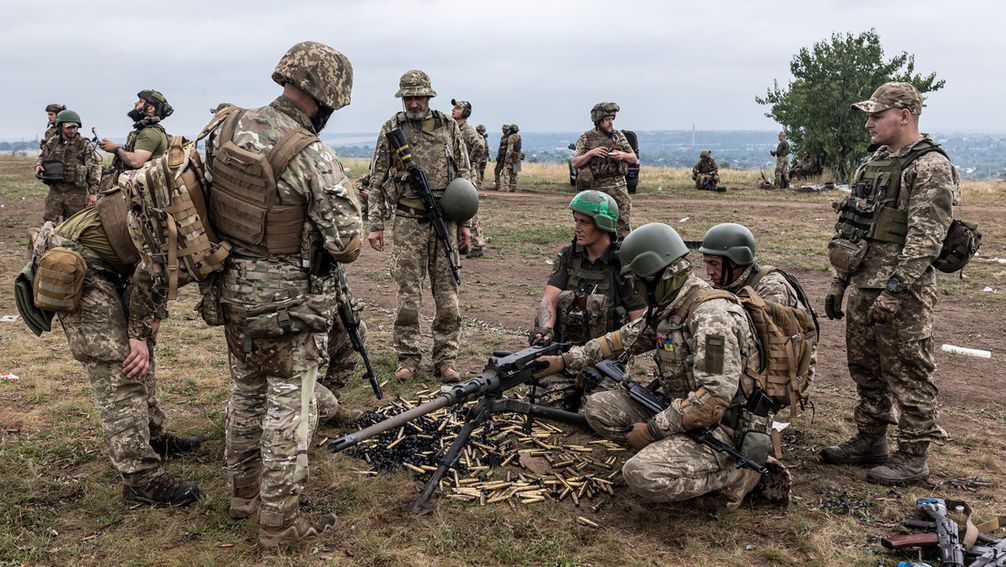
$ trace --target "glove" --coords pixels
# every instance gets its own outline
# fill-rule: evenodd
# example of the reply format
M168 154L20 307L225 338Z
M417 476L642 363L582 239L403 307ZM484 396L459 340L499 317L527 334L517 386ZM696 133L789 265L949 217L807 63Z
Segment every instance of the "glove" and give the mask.
M637 451L642 449L648 445L663 437L655 426L651 420L647 422L638 422L632 425L626 432L626 442Z
M529 336L529 346L533 346L546 344L552 340L553 336L553 329L549 326L544 328L533 328Z
M773 149L771 152L770 150L770 155L774 157L776 156L776 153Z
M876 299L871 306L868 315L870 322L877 324L885 324L890 322L900 309L900 300L897 296L887 291L883 291Z
M834 278L832 282L831 287L825 299L825 311L829 320L841 320L845 314L842 310L842 306L846 285L840 278Z
M537 359L532 362L533 378L540 378L550 376L561 372L565 367L564 358L560 355L552 355L548 356L543 356Z

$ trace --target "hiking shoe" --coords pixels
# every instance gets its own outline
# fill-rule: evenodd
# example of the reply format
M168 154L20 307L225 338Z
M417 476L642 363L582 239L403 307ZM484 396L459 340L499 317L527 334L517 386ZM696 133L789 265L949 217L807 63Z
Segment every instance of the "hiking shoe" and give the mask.
M195 484L179 481L168 474L164 473L143 485L137 486L123 485L123 498L129 506L144 505L179 507L188 505L196 501L199 494L199 489Z
M930 476L927 455L913 455L898 451L885 464L870 469L867 474L867 480L873 483L885 485L897 485L908 484L925 480Z
M403 381L409 380L415 377L416 371L412 368L404 365L400 365L396 370L394 374L394 377L396 380Z
M329 513L315 515L299 511L292 521L287 525L279 527L260 526L259 533L259 544L265 548L274 548L296 544L317 536L331 529L336 523L336 515Z
M440 378L442 383L456 383L460 381L460 373L456 369L451 366L446 366L439 369L438 374Z
M196 437L182 437L169 433L165 433L159 437L151 438L149 443L156 453L164 457L176 457L197 450L201 445L201 440Z
M478 258L482 258L484 255L484 248L480 247L473 247L467 255L466 257L470 259Z
M857 433L856 435L839 445L826 447L820 452L820 460L825 463L834 464L878 464L885 463L890 455L885 434L870 434Z

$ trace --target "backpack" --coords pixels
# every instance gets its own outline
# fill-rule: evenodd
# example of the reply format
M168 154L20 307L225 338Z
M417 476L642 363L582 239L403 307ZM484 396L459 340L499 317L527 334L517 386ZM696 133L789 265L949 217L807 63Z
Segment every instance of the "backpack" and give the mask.
M760 363L757 370L750 368L746 369L741 378L741 388L746 397L758 386L772 399L776 412L786 407L790 407L790 420L799 416L799 409L806 399L809 386L808 374L810 367L812 348L818 343L819 333L815 318L811 312L765 300L751 286L746 286L736 295L724 290L704 289L696 291L690 301L684 303L690 317L701 303L713 299L726 299L742 306L750 319L760 346Z
M204 282L211 274L222 270L232 245L227 241L220 239L209 223L207 196L209 188L205 173L205 165L197 150L197 143L217 126L236 107L228 107L217 114L203 129L194 142L179 136L170 137L167 151L161 156L144 164L140 169L123 172L117 181L117 187L125 203L128 235L143 261L153 273L167 279L168 299L176 299L177 288L193 281ZM112 194L102 198L115 198Z

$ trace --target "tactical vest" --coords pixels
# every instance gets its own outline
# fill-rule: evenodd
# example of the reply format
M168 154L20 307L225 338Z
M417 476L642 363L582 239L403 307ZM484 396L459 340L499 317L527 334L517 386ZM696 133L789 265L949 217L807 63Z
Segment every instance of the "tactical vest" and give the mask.
M397 113L394 119L396 126L401 128L409 145L416 164L423 170L430 188L436 197L440 197L450 182L458 176L458 168L453 156L448 117L439 111L432 110L434 128L432 132L426 132L414 121L408 120L404 112ZM407 176L395 176L396 184L400 198L415 200L420 198L417 190ZM393 156L393 162L399 172L405 170L397 156ZM447 167L443 166L445 158Z
M937 152L947 158L946 153L933 141L925 139L918 143L906 155L871 160L858 169L854 177L851 194L845 199L839 210L839 218L835 228L838 237L853 242L865 239L904 245L908 226L907 212L898 209L902 172L916 159L930 152Z
M594 157L587 163L595 183L599 183L612 178L624 177L628 170L628 164L624 161L607 158L598 158ZM606 135L595 128L587 132L585 150L590 150L599 147L606 147L610 150L621 150L620 146L616 143L617 135Z
M135 145L140 131L149 128L157 129L167 140L168 138L165 128L158 123L145 126L142 128L135 128L129 133L123 146L122 146L125 151L131 152L135 150ZM115 173L113 177L113 184L115 179L121 173L132 168L126 165L116 153L112 161L111 167Z
M627 314L625 308L620 305L617 277L620 266L613 258L604 270L587 270L586 250L577 254L575 242L569 247L565 260L568 277L566 288L560 295L557 302L557 314L556 339L560 341L570 341L577 345L581 345L608 332L616 330L624 324ZM617 249L617 245L613 245L612 255Z
M79 135L64 144L60 136L56 136L43 147L40 158L40 162L43 168L43 182L52 185L73 185L79 187L87 187L87 170L83 158L85 140Z
M287 203L288 198L278 191L277 182L293 158L309 145L320 140L317 135L304 128L297 128L287 133L266 153L237 146L233 141L238 122L247 110L237 110L227 117L220 129L217 149L213 157L210 209L214 227L226 238L251 249L275 256L301 253L302 234L307 216L308 203L302 198Z

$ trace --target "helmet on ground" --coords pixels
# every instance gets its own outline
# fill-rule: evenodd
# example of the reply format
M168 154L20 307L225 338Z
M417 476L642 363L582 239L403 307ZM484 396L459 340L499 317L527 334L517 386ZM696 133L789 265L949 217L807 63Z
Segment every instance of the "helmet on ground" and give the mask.
M479 200L478 191L470 181L462 177L458 177L449 183L439 204L443 217L450 222L463 223L474 217L478 210Z
M712 227L706 232L699 250L704 254L728 257L735 265L744 266L752 264L756 261L756 246L754 236L746 226L734 223L722 223Z
M62 110L57 115L55 123L57 127L64 123L76 123L78 127L82 127L82 123L79 114L71 110Z
M620 256L623 275L631 273L640 278L649 278L688 253L687 247L678 233L671 227L662 223L649 223L638 228L629 233L622 242L620 249Z
M155 107L157 116L162 119L166 118L173 113L173 109L166 99L163 94L156 90L150 89L146 89L137 93L137 97L147 102Z
M66 110L66 106L58 103L49 104L45 107L45 111L48 112L58 113L64 110Z
M345 55L331 47L321 43L312 41L305 41L296 44L289 49L279 61L271 76L273 81L281 85L290 84L297 87L308 94L319 103L334 110L350 105L353 77L352 65Z
M620 109L619 105L613 102L602 102L594 105L590 112L591 120L595 125L602 121L607 116L616 114Z
M595 225L599 229L614 234L618 216L618 205L611 196L596 190L587 190L576 194L570 202L569 207L572 211L581 213L591 217Z
M400 79L400 87L394 96L398 98L409 97L434 97L438 94L432 88L430 77L422 70L414 69L405 72Z

